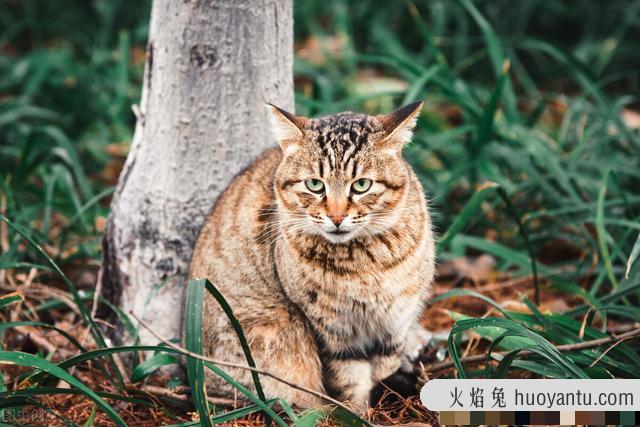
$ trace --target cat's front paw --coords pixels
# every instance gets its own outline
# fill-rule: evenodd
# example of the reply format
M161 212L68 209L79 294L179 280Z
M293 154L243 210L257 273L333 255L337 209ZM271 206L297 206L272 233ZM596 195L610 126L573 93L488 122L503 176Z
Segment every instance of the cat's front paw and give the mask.
M416 395L417 391L417 384L418 378L412 371L408 371L401 367L397 371L374 386L370 394L370 405L374 407L379 404L384 403L389 403L398 400L398 396L405 398Z
M411 362L415 361L419 356L424 348L429 344L433 337L433 333L419 325L415 325L408 333L405 343L405 353Z

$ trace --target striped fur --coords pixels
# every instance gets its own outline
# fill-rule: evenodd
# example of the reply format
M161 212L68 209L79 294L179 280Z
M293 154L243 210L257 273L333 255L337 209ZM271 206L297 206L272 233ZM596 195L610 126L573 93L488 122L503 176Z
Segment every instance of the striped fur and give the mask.
M362 409L366 407L372 387L398 369L408 349L408 339L426 300L433 274L434 248L430 219L422 187L401 153L415 123L421 104L414 104L385 116L370 116L348 112L315 119L297 117L271 106L280 147L267 151L233 181L216 203L199 237L191 265L190 277L207 277L223 292L243 327L258 365L301 385L329 393ZM211 357L240 362L244 361L240 346L224 314L213 299L207 296L203 328L205 353ZM267 395L283 397L298 406L307 407L321 403L317 399L268 378L263 378ZM208 383L210 392L227 395L232 390L222 381L210 376ZM351 184L362 178L371 179L370 189L361 195L355 192ZM324 182L324 193L313 193L304 184L309 178ZM250 388L252 382L248 372L230 370L234 376ZM335 217L343 220L337 227Z

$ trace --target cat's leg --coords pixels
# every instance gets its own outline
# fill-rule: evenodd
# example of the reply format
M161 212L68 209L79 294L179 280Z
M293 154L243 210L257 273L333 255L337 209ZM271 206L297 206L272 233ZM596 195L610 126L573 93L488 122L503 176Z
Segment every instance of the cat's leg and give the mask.
M410 328L404 343L404 352L411 361L416 360L424 349L429 343L433 337L433 333L428 330L418 323L416 322Z
M389 355L379 356L374 356L371 362L372 368L372 378L375 384L387 378L397 371L402 366L404 357L404 353L398 352Z
M405 397L407 397L415 394L417 390L417 377L414 371L413 361L417 358L422 350L428 343L432 335L416 322L410 328L402 344L397 345L398 351L388 355L380 355L376 356L372 359L373 375L373 380L376 385L371 397L372 403L376 402L384 394L385 390L389 389Z
M412 367L411 361L416 359L425 346L429 343L432 336L433 335L416 322L409 327L407 332L401 340L388 344L388 348L393 348L398 350L388 354L374 356L372 360L374 381L378 382L388 377L402 367L404 371L409 371Z
M251 328L247 335L257 367L260 367L279 377L297 385L319 392L324 392L322 373L322 368L315 341L303 322L299 320L283 319L280 323L257 325ZM272 378L262 375L261 379L266 397L280 397L297 407L306 408L327 404L321 399L310 394L294 388Z
M272 307L267 311L251 307L252 314L248 316L242 306L235 312L242 326L254 359L256 366L290 382L319 392L323 392L322 369L315 341L302 320L285 310L280 310ZM203 345L206 355L221 360L243 365L247 363L238 338L228 319L214 302L208 301L210 304L206 315L203 320ZM265 375L260 375L260 380L267 398L279 397L296 406L304 408L322 405L327 403L310 394L296 389ZM228 383L207 370L207 390L212 395L231 397L237 396L238 392ZM252 376L249 370L223 367L225 371L244 386L255 392ZM264 315L256 318L257 313Z
M350 404L358 411L364 412L368 406L370 393L374 383L372 377L372 366L369 360L361 359L329 359L324 361L324 376L326 389L332 397Z
M416 385L417 377L413 371L413 367L407 356L403 352L398 354L385 356L378 356L372 360L374 386L370 395L371 406L375 406L390 390L395 395L399 395L403 397L408 397L416 394Z

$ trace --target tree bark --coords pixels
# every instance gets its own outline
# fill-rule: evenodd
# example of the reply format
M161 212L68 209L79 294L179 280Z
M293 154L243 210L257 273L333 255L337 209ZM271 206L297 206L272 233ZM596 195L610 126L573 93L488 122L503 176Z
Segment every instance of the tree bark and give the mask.
M118 183L103 241L103 287L106 297L117 303L126 314L131 310L144 319L162 336L180 338L183 291L194 244L206 216L216 199L233 177L261 152L275 143L264 103L271 102L289 109L293 109L293 31L292 0L155 0L152 7L144 82L136 126L131 149ZM154 337L140 329L141 344L155 343ZM130 341L130 335L120 333L115 335L121 343Z

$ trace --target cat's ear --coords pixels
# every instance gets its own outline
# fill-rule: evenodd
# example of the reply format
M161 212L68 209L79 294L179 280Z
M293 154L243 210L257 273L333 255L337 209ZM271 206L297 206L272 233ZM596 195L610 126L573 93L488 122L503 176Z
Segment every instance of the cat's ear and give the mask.
M397 149L401 150L406 143L410 142L416 122L418 116L423 106L424 102L420 101L405 106L398 109L389 114L376 116L381 123L383 127L385 135L381 140L381 145L393 149Z
M272 128L277 139L284 153L291 153L301 146L304 135L303 129L308 119L302 117L296 116L274 105L267 103L266 105L270 112Z

